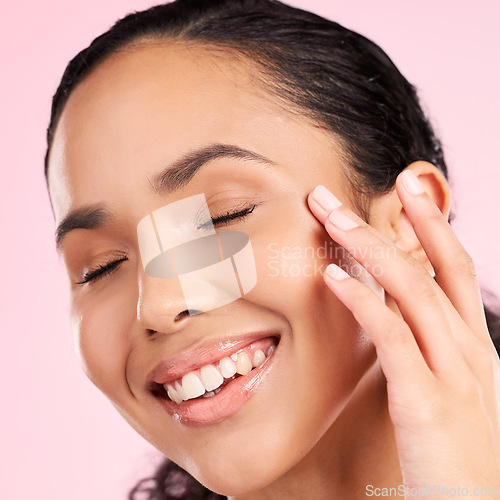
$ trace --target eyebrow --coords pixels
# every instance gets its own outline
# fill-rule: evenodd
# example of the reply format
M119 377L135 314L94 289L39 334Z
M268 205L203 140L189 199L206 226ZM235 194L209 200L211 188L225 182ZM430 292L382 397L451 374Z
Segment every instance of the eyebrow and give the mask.
M210 162L224 157L257 162L267 165L274 165L274 162L259 154L233 145L219 144L214 144L189 152L177 160L152 178L149 183L153 191L159 195L173 192L187 185L199 170L205 165ZM72 211L63 219L56 229L56 248L60 249L63 238L71 231L75 229L96 229L101 227L112 219L112 215L102 202L101 204L83 206Z
M58 226L56 230L56 245L57 249L60 249L62 240L66 234L75 229L95 229L102 226L112 218L111 214L101 203L96 205L89 205L78 208L68 214Z
M150 181L150 185L155 193L160 194L171 193L187 185L194 176L203 166L212 161L225 157L242 160L249 160L273 166L274 162L263 156L254 152L233 145L219 144L213 144L208 146L188 153L158 174Z

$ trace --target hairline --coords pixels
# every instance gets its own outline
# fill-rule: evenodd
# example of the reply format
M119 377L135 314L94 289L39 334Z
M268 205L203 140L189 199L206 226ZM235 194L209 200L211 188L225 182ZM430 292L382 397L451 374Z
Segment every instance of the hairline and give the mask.
M259 97L264 98L268 96L277 99L273 103L286 112L299 116L312 126L325 131L332 137L332 146L341 159L340 166L346 184L348 197L353 207L365 221L369 222L371 198L382 193L368 193L361 187L366 187L359 175L353 167L353 158L347 148L345 139L315 117L311 110L293 101L280 93L279 85L273 81L273 73L253 55L265 52L254 45L245 49L245 42L234 43L196 39L184 35L154 34L140 34L112 49L95 62L90 70L74 85L70 89L58 111L52 124L50 140L47 146L45 176L49 198L51 204L48 172L53 141L63 113L75 90L106 62L121 55L149 48L160 48L170 45L209 51L211 55L219 57L224 60L235 59L241 64L245 64L248 70L256 76L261 88L265 93ZM263 62L270 60L264 56Z

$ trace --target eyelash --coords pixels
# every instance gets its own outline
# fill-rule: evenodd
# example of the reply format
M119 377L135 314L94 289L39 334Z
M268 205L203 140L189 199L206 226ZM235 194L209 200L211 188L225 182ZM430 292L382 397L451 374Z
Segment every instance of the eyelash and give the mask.
M81 281L74 283L78 285L83 285L87 283L94 283L103 277L108 276L116 270L117 270L121 263L129 259L125 257L100 265L95 268L84 273ZM250 214L252 213L256 206L257 205L253 205L245 209L233 212L227 212L211 219L212 224L215 226L222 224L227 225L236 220L242 220ZM198 225L198 229L203 228L208 226L208 222Z
M214 226L218 226L222 224L227 225L236 220L242 220L254 211L256 204L239 211L229 212L229 211L224 214L219 215L215 217L212 217L211 222ZM208 221L198 225L197 229L201 229L209 227L210 222Z
M74 284L80 285L87 284L85 283L95 282L101 278L109 275L119 267L122 262L129 260L125 257L112 261L105 264L100 265L93 269L88 271L82 276L82 280Z

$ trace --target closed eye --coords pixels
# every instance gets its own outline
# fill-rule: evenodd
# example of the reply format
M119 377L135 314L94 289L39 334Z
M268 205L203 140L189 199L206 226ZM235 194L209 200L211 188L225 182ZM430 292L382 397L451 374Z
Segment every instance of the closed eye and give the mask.
M209 228L212 223L214 227L215 226L228 225L232 222L238 220L242 220L254 211L256 204L242 210L232 212L228 211L224 214L212 217L211 221L207 221L197 226L197 229L205 229Z
M74 284L81 285L88 283L93 283L102 278L109 275L118 269L121 264L128 259L125 256L99 265L94 268L89 270L84 273L81 280ZM211 218L212 219L197 226L197 229L205 229L209 228L211 224L214 226L228 225L235 221L244 219L256 209L256 204L241 210L231 212L229 211Z
M97 281L99 279L109 275L113 272L118 269L122 262L129 260L125 257L111 261L104 264L101 264L96 267L85 272L83 276L81 281L74 283L78 285L82 285L88 283Z

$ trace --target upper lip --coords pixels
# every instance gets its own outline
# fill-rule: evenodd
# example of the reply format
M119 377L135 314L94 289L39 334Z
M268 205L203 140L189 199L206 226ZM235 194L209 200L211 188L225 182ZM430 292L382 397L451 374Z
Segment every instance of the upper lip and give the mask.
M158 363L149 373L147 377L147 386L152 389L156 384L161 385L174 381L189 372L215 362L240 350L253 342L264 338L273 337L281 337L277 331L261 331L259 332L251 332L235 336L229 336L206 340L189 349L167 357Z

